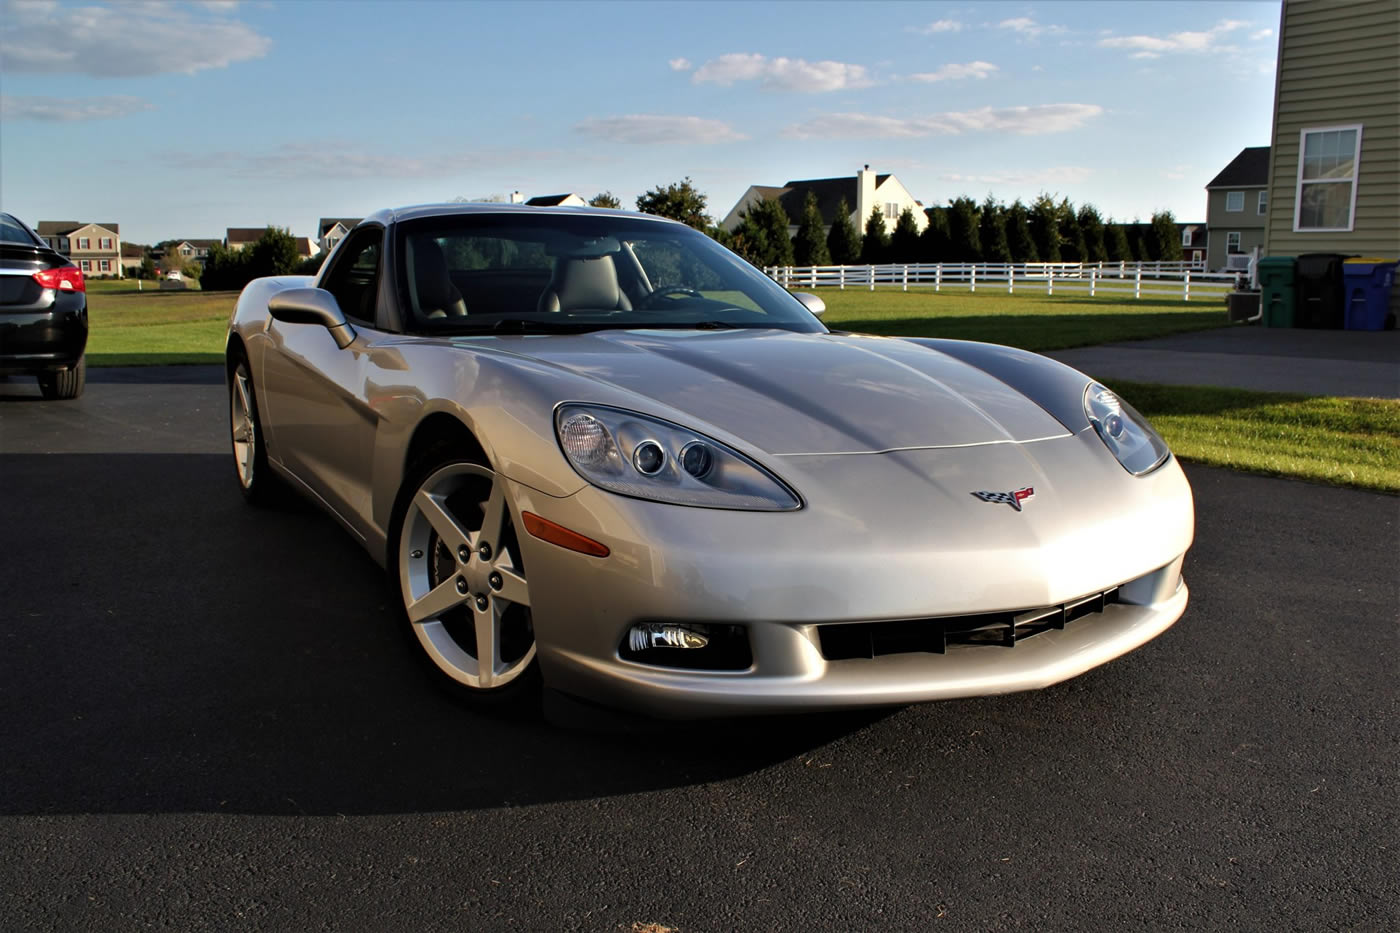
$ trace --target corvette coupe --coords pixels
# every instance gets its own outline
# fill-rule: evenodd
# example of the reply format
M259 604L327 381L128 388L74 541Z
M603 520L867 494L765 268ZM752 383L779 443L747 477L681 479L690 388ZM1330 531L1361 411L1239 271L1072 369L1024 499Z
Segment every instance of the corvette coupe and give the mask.
M256 279L241 292L226 340L232 449L240 490L254 503L287 485L325 508L385 567L402 603L402 623L436 679L475 703L519 702L541 689L659 717L686 718L887 705L1045 688L1145 644L1178 620L1188 601L1180 567L1195 530L1191 492L1179 465L1147 422L1109 389L1077 371L1031 352L973 342L832 333L820 323L821 299L787 291L704 234L669 220L618 211L481 204L385 210L363 221L335 249L316 276Z

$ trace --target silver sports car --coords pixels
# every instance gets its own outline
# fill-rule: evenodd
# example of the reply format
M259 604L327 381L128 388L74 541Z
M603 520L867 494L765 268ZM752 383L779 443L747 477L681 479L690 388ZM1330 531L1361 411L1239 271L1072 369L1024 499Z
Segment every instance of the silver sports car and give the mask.
M1042 688L1102 664L1159 635L1181 615L1188 599L1180 568L1194 531L1191 492L1179 466L1147 421L1105 387L1066 366L1028 352L982 343L833 334L820 323L821 299L788 292L700 232L656 217L613 211L456 204L379 212L350 232L315 276L256 279L241 294L228 331L227 356L234 460L243 494L255 502L283 483L322 505L385 566L402 600L404 624L441 681L476 701L520 700L541 688L669 718L898 704Z

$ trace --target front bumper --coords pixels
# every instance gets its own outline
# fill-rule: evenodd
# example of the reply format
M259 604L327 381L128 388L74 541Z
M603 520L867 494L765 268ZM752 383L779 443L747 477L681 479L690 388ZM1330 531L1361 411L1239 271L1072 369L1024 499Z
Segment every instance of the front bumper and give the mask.
M589 558L527 537L522 540L542 673L553 689L673 719L889 705L1035 689L1075 676L1137 647L1164 631L1183 613L1188 597L1179 569L1195 530L1190 489L1174 460L1146 477L1129 477L1090 432L1035 444L795 459L778 464L808 505L796 513L758 513L695 509L627 499L591 488L557 499L513 482L514 504L609 545L609 558ZM918 652L848 660L826 660L817 626L1014 612L1061 604L1119 586L1120 603L1009 646L957 645L940 654ZM698 671L636 663L618 653L630 627L640 622L742 625L748 633L754 663L745 671ZM1037 494L1022 512L975 499L970 492L1033 486Z

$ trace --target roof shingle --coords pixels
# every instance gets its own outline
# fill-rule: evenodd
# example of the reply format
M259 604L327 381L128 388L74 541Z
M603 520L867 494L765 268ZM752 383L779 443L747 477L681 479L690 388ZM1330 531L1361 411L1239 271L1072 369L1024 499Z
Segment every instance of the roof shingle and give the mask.
M1244 148L1211 182L1206 185L1207 189L1227 187L1262 187L1268 184L1270 146Z

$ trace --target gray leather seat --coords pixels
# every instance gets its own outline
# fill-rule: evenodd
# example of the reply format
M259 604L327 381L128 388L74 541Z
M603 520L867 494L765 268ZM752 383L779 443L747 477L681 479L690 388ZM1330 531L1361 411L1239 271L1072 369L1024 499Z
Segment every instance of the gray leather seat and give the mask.
M467 310L461 294L452 282L444 254L436 241L422 237L413 243L413 264L415 292L420 313L430 318L467 315Z
M577 309L600 310L631 310L632 306L619 284L615 266L611 256L580 258L558 257L550 283L539 298L538 311L551 313Z

